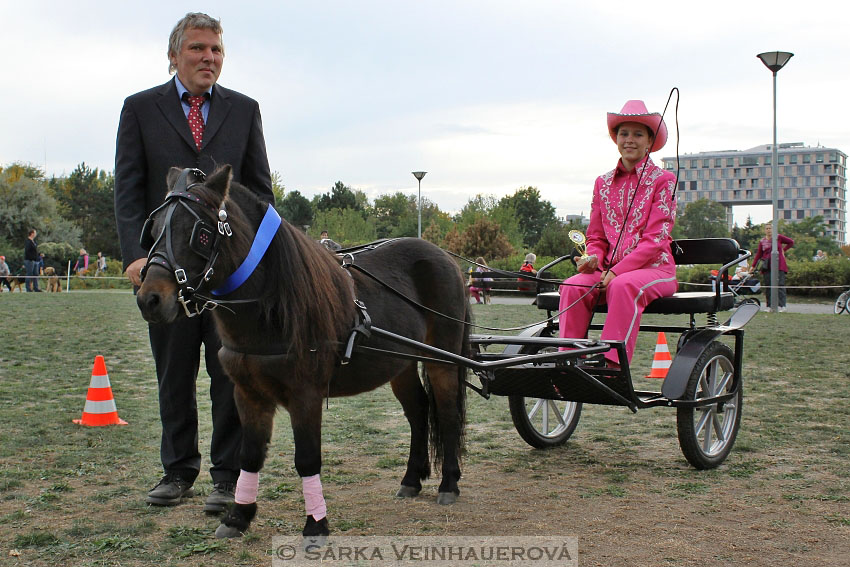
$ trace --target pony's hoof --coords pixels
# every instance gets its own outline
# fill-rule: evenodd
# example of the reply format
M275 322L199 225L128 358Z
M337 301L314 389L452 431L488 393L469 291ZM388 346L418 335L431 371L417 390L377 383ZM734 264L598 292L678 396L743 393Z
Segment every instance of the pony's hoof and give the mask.
M222 539L226 538L229 539L233 538L242 537L243 533L234 527L228 526L222 522L216 530L215 534L216 538Z
M402 485L401 486L394 497L401 498L411 498L415 497L419 495L421 489L414 487Z
M448 505L453 504L457 501L458 495L453 492L438 492L437 503L440 505Z
M322 548L326 546L328 538L328 535L318 535L314 536L304 536L302 542L302 548L305 552L314 551Z

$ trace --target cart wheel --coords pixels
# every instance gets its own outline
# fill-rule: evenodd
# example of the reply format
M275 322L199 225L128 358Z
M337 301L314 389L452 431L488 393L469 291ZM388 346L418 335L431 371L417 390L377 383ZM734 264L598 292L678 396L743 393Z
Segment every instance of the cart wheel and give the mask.
M841 293L836 300L834 304L834 313L839 314L843 312L850 314L850 307L847 302L850 301L850 290Z
M518 433L530 446L537 448L547 448L563 445L573 433L578 423L581 414L582 404L578 402L509 396L509 405L513 422Z
M703 470L715 468L725 460L733 446L740 426L742 399L742 389L739 389L736 396L725 402L694 408L681 407L677 409L677 427L680 446L685 457L695 468ZM684 400L691 400L717 396L732 391L734 368L732 350L724 344L716 341L710 344L697 361L688 380Z
M582 403L569 401L528 398L521 396L509 396L509 406L513 422L518 433L532 447L543 449L562 445L570 438L578 424L582 408ZM534 354L554 351L553 348L525 347L522 354Z

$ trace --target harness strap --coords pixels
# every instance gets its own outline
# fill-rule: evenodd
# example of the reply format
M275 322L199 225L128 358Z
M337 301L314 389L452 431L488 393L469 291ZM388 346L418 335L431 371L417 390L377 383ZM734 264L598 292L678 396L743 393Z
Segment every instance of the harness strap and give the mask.
M220 287L211 291L213 296L221 296L233 292L247 281L258 265L268 248L281 225L281 218L273 206L269 204L267 210L254 238L251 248L242 263L227 279Z
M364 304L359 300L354 301L357 310L354 326L350 334L340 361L341 366L349 363L353 353L355 346L356 339L361 335L367 338L371 337L371 319Z

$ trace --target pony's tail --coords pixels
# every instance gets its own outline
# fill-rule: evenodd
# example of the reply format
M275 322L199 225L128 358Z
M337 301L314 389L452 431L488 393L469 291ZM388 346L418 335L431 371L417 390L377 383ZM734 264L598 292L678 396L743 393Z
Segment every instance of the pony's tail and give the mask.
M435 471L441 468L444 456L443 449L443 441L435 397L433 393L433 388L427 370L423 367L423 381L429 403L429 433L430 455ZM466 435L466 383L467 367L457 364L456 401L457 437L455 443L455 449L459 466L465 453ZM471 323L471 308L467 302L464 317L465 322L460 354L468 359L471 355L471 347L469 338Z

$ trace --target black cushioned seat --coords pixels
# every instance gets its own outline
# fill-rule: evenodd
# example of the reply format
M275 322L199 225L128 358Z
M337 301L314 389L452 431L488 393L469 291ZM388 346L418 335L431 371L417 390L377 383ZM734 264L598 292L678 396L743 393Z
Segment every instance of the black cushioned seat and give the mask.
M749 257L749 251L741 250L736 240L729 238L707 238L703 239L682 239L673 241L671 248L676 265L699 264L720 264L723 274L728 274L728 266ZM713 313L729 310L734 306L735 298L731 292L699 291L695 292L678 292L672 296L657 299L646 307L644 313L676 314ZM557 291L538 294L536 303L538 308L555 312L559 310L559 293ZM607 305L603 304L596 308L596 312L607 312Z
M724 292L720 294L719 305L717 296L715 292L678 292L672 296L657 299L647 306L643 313L678 314L703 313L726 311L733 307L735 299L732 293ZM537 308L555 312L559 310L559 304L560 296L558 292L548 292L537 295ZM596 312L607 312L607 304L602 304L596 307Z

